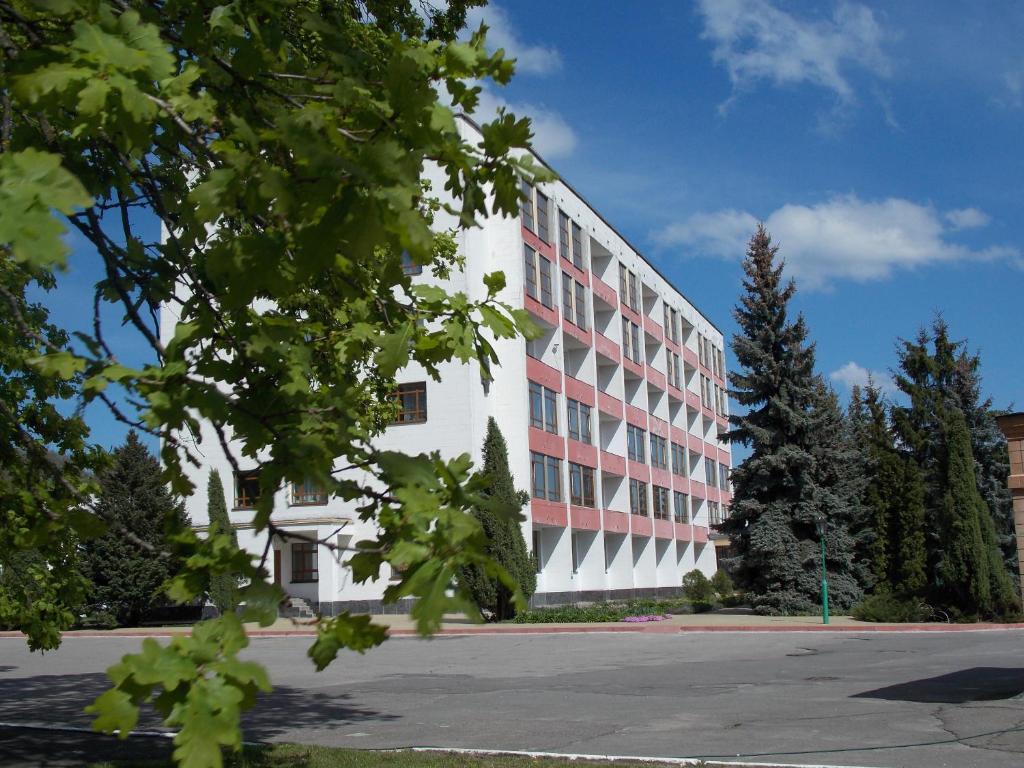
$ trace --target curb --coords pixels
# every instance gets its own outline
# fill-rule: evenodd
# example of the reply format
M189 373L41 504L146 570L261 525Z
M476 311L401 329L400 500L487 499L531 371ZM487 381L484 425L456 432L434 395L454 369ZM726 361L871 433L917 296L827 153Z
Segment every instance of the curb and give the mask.
M993 624L989 623L967 624L849 625L807 625L803 624L770 626L754 625L701 625L687 626L650 624L646 625L625 625L609 623L608 625L571 626L559 625L523 625L510 629L482 626L440 629L433 637L565 634L631 633L667 635L701 633L811 633L815 632L850 633L926 633L991 632L1024 630L1024 623ZM149 632L135 631L120 632L97 630L70 631L63 634L63 638L119 638L171 637L188 634L187 630L177 631ZM312 629L299 629L269 630L255 629L247 632L250 638L314 637L317 633ZM421 637L413 628L388 629L388 636L394 638ZM1 631L0 638L23 638L22 633L14 631Z

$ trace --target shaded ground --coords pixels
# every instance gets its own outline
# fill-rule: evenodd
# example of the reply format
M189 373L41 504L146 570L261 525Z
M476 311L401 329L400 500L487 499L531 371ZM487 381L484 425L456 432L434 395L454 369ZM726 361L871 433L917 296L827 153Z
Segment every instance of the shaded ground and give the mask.
M757 761L922 768L946 766L988 768L1024 764L1024 631L894 634L605 634L395 639L365 656L346 654L324 673L315 674L305 654L309 638L255 639L248 655L267 664L278 688L246 718L246 738L362 748L433 746L534 750L568 753L726 758L738 754ZM0 721L88 724L81 710L106 684L100 671L139 644L131 638L77 638L45 657L29 654L20 641L0 639ZM33 743L40 751L40 764L52 764L42 754L51 736L0 728L0 766L19 760L32 760ZM139 727L158 726L149 715Z

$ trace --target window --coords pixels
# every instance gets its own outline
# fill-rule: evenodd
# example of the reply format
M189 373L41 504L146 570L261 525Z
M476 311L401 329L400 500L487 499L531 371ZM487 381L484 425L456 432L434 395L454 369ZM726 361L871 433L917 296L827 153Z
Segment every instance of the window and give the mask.
M679 343L680 336L679 321L679 313L674 309L670 309L670 323L669 327L670 331L670 337L674 342Z
M639 282L636 275L620 263L620 301L635 311L639 311Z
M572 567L572 572L574 575L578 573L580 561L580 550L578 538L578 533L572 533L570 539L571 545Z
M690 471L690 475L696 474L697 468L700 461L701 456L699 453L692 451L688 451L689 457Z
M524 245L524 265L526 288L527 295L538 300L548 308L554 308L552 289L551 261L539 254L528 245Z
M536 193L537 217L537 234L546 244L551 242L549 227L549 198L538 190Z
M709 409L711 408L712 398L712 380L702 374L701 377L701 396L702 406Z
M563 300L563 314L568 321L585 330L588 326L587 321L586 291L584 286L575 280L567 273L562 272Z
M592 440L591 425L591 407L572 399L567 399L568 420L567 420L569 437L580 442L591 444Z
M729 467L724 463L719 463L719 488L724 491L728 491L729 487Z
M536 252L529 245L524 245L524 265L526 292L528 296L535 299L539 299L539 289L536 268Z
M666 438L650 433L651 457L651 465L663 469L667 469L668 465L667 446Z
M293 583L312 582L318 582L318 560L317 545L313 543L302 542L291 544L292 572L291 580Z
M573 463L569 463L570 493L570 503L579 506L592 507L596 507L595 488L595 473L593 468Z
M582 230L580 226L574 222L571 223L572 235L572 263L580 270L584 270L584 262L582 240Z
M235 498L234 509L250 509L254 508L260 496L260 491L259 470L235 472Z
M533 544L533 556L535 567L535 573L540 574L542 570L542 564L541 566L542 556L541 546L542 538L540 532L535 529L532 534Z
M671 445L671 469L672 473L681 476L686 476L686 466L685 449L680 445L673 442Z
M718 525L725 521L722 513L720 504L716 502L709 502L709 521L710 525Z
M327 503L327 496L325 490L317 483L309 478L300 483L294 482L291 485L291 505L322 505Z
M558 210L559 234L559 255L570 262L572 259L570 248L570 221L568 216L562 211Z
M531 452L532 495L536 498L554 501L561 501L560 481L561 477L561 459L534 452Z
M688 523L688 514L689 500L687 495L681 492L675 491L673 494L674 516L675 522L680 523Z
M538 254L538 260L540 276L540 300L543 305L549 308L554 308L553 295L553 288L551 266L551 262L545 257Z
M641 364L641 354L639 326L624 317L622 318L623 332L623 349L625 357L638 364Z
M705 353L705 341L704 336L698 333L698 350L699 364L702 366L707 367L707 363Z
M530 399L530 426L557 434L557 393L535 382L530 381L529 385Z
M681 357L670 350L666 348L666 368L668 384L678 389L683 389L681 371Z
M418 275L422 273L422 266L413 262L412 258L408 252L403 251L400 256L403 273L406 275Z
M717 487L717 463L712 459L705 457L705 479L708 487Z
M662 519L667 520L671 519L671 514L669 506L669 489L658 486L652 486L653 495L653 516L657 519Z
M399 405L399 410L392 424L423 423L427 421L427 398L425 381L415 383L399 384L396 395Z
M627 455L630 460L645 463L645 430L631 424L627 424Z
M648 517L647 492L647 484L631 477L629 481L630 505L630 510L631 514Z
M536 229L534 220L533 209L533 188L526 182L522 180L521 185L520 210L521 220L524 227L532 232Z

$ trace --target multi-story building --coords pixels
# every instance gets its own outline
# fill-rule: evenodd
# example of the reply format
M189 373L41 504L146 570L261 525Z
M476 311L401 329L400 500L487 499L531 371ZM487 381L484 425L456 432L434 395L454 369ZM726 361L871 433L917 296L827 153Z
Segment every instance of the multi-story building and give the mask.
M1006 437L1010 466L1008 483L1012 496L1012 506L1018 557L1018 570L1020 579L1021 596L1024 600L1024 412L1006 413L997 419L999 426Z
M715 546L709 542L709 526L720 521L729 502L729 452L719 437L727 423L722 333L703 314L567 183L559 181L534 189L526 186L519 218L491 217L457 237L466 268L442 282L425 273L415 277L478 298L484 294L483 275L500 270L507 276L502 301L527 309L544 333L530 343L520 338L495 342L500 362L489 385L482 384L477 368L455 362L445 366L438 382L413 365L399 374L400 416L378 440L381 447L413 452L438 450L447 457L469 452L479 462L488 417L494 416L506 438L516 484L532 494L522 531L538 562L537 605L679 591L682 575L696 568L710 575L716 570ZM330 615L339 609L378 611L386 582L354 585L345 566L309 544L273 541L273 574L290 595L304 598ZM275 498L275 521L287 529L350 544L375 534L352 510L308 483L280 490ZM235 473L204 429L203 451L209 464L195 471L196 494L187 503L194 524L204 524L208 468L215 467L231 482L226 492L242 545L257 554L267 545L251 531L252 501L258 486L253 473ZM460 120L460 129L471 142L479 140L474 124ZM171 335L175 317L164 311L161 332Z

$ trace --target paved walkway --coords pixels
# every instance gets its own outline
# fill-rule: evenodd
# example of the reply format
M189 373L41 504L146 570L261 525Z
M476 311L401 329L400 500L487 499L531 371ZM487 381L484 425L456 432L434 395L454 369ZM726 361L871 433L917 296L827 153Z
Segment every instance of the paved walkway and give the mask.
M773 617L767 616L707 613L675 616L662 621L642 623L618 622L565 623L553 624L475 624L460 615L447 615L439 635L602 633L626 632L654 634L675 634L683 632L791 632L796 631L819 632L912 632L993 631L1024 628L1024 623L1010 624L977 623L971 624L924 623L920 624L876 623L858 621L848 616L832 616L829 625L823 625L820 616ZM190 627L178 626L127 628L111 630L81 630L64 633L66 637L127 636L164 636L187 633ZM246 625L250 636L299 636L316 634L315 624L309 621L281 619L266 628L253 624ZM415 622L407 615L374 615L374 622L389 627L390 635L396 637L416 635ZM18 632L0 632L0 637L18 637Z

